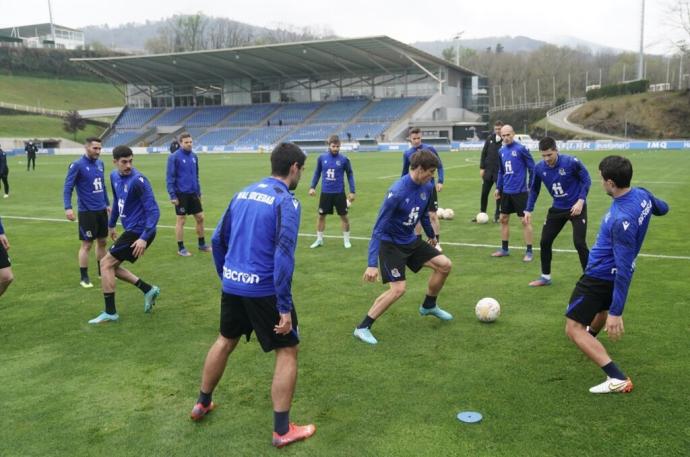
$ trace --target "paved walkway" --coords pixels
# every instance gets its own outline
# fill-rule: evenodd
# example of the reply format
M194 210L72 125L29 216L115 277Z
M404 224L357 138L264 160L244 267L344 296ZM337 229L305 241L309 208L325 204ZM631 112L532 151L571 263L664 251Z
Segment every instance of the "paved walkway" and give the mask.
M628 139L623 137L605 134L591 130L585 129L581 125L573 123L568 120L568 116L584 104L580 104L560 111L548 117L547 118L547 122L559 128L597 139L608 139L620 141L627 141Z

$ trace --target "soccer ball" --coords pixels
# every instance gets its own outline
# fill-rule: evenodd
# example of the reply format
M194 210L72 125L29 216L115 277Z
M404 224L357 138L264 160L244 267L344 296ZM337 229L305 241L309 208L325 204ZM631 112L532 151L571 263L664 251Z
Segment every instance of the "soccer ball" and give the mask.
M479 300L476 305L475 310L476 317L482 322L494 322L500 315L500 304L495 299L488 297Z
M455 214L453 209L447 208L446 207L444 214L444 219L451 220L454 218Z
M439 207L436 212L439 219L445 219L445 211L447 211L443 208Z
M489 217L487 213L481 212L476 215L476 222L479 224L484 224L488 223L489 219Z

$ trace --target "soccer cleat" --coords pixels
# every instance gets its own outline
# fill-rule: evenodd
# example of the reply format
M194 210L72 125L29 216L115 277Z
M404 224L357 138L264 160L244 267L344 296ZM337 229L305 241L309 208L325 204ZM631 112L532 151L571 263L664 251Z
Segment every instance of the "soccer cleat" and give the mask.
M210 412L216 408L214 402L210 402L209 406L205 406L199 401L193 408L190 414L190 418L195 421L199 421L205 417Z
M85 279L85 280L80 281L80 286L83 288L92 288L94 287L92 283L91 283L89 279Z
M192 255L186 248L183 248L179 250L178 249L177 253L179 256L188 257Z
M2 198L9 198L9 194L4 194L4 197Z
M290 422L288 432L283 435L280 435L273 431L272 443L276 448L281 448L294 442L306 439L312 436L316 432L316 427L312 424L301 426Z
M198 245L198 250L201 252L212 252L212 247L208 245L200 245L199 247Z
M113 314L109 314L105 312L103 312L100 314L95 318L88 321L89 324L98 324L110 322L117 322L119 318L119 316L117 313Z
M532 251L527 251L523 257L523 262L531 262L533 259L533 255Z
M492 257L505 257L510 255L509 251L507 250L499 249L491 254Z
M552 283L551 279L547 279L542 276L539 279L532 281L528 284L531 287L535 287L548 286L552 284Z
M602 383L592 387L589 390L590 393L600 394L613 393L630 393L633 389L633 384L630 378L624 380L613 378L607 376L607 379Z
M432 308L425 308L420 305L419 312L421 316L427 316L431 315L441 320L448 321L453 319L452 315L446 311L442 310L439 306L435 306Z
M350 241L348 240L344 240L343 244L346 249L350 249L352 246Z
M438 243L434 246L439 252L443 252L443 250L441 246L440 242L436 242Z
M144 312L149 314L152 310L157 298L160 294L160 288L154 285L145 295Z
M371 344L377 344L377 339L374 337L369 328L355 328L353 333L355 337L366 343Z
M310 247L311 249L323 246L324 243L322 239L317 239L315 242L310 245Z

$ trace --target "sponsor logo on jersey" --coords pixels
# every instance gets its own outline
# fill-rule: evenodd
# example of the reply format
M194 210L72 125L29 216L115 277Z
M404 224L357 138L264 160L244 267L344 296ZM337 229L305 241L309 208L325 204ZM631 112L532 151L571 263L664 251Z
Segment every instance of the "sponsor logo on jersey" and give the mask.
M252 191L252 192L243 191L238 193L237 198L238 199L251 200L256 201L270 205L274 204L275 197L267 194Z
M252 273L247 273L233 270L223 266L223 277L229 280L245 284L258 284L260 280L259 275Z

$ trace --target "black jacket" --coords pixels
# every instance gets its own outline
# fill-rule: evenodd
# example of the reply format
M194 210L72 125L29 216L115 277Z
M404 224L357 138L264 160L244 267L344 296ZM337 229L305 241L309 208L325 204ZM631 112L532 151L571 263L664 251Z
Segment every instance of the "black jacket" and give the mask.
M502 146L502 142L500 139L497 141L495 132L491 132L486 141L482 150L479 169L484 169L486 173L497 175L499 169L500 159L499 151Z
M8 170L7 160L7 156L5 152L0 148L0 176L5 176L8 174L9 168Z
M29 156L35 156L35 155L38 150L38 148L36 144L26 144L25 149L25 150Z

